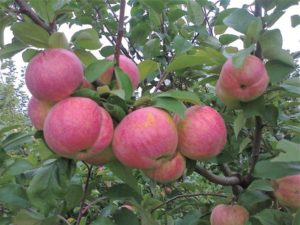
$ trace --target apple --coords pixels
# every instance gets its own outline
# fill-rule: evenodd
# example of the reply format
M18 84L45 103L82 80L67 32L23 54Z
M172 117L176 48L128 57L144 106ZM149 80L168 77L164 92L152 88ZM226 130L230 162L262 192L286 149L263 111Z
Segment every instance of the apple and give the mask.
M68 50L64 49L49 49L42 52L37 55L30 61L26 70L25 77L26 84L29 90L36 99L47 101L58 101L63 99L71 95L81 84L83 80L83 67L80 61L76 55L72 52Z
M218 80L216 86L216 91L217 97L221 99L224 103L230 107L235 108L239 106L239 101L246 102L251 101L255 99L263 94L267 88L269 82L269 78L264 64L258 57L252 55L246 56L246 58L241 68L237 68L234 66L231 58L227 60L223 66Z
M178 151L183 155L188 158L195 160L205 160L213 157L219 154L223 149L226 143L227 132L226 128L225 123L222 117L217 111L212 108L208 106L200 106L196 105L191 107L186 110L184 118L179 121L178 126Z
M102 120L102 113L100 108L97 103L88 98L80 97L69 97L59 102L51 109L46 118L44 125L44 137L46 142L53 151L62 156L69 158L77 158L80 154L88 152L86 151L93 146L99 136Z
M38 130L43 130L44 122L46 117L48 113L55 103L54 102L42 101L39 100L32 96L28 104L28 115L31 121L33 126Z
M139 83L140 79L140 75L139 70L136 64L129 58L123 55L120 55L119 58L119 66L122 70L123 72L127 73L132 84L133 89L136 89ZM110 68L100 76L98 80L103 84L107 85L110 84L112 78L113 72L113 68L114 67ZM112 61L114 60L114 55L110 55L112 56L109 56L105 59Z
M211 225L245 225L246 222L249 218L249 212L243 207L239 205L231 205L219 204L213 209L210 217L210 221Z
M180 178L183 174L185 170L186 166L186 161L184 157L179 153L178 153L171 159L170 159L162 164L156 168L151 170L144 170L144 173L149 177L155 181L159 182L160 183L167 183L172 182Z
M300 174L296 175L292 175L284 177L281 178L274 181L273 181L272 185L274 190L274 194L275 196L281 204L290 207L294 209L299 209L300 207Z
M141 169L153 169L157 167L174 156L175 155L178 139L177 129L175 123L170 115L166 112L160 109L153 107L144 107L136 110L130 113L125 117L123 119L116 128L115 131L112 144L114 153L116 157L120 162L129 167Z

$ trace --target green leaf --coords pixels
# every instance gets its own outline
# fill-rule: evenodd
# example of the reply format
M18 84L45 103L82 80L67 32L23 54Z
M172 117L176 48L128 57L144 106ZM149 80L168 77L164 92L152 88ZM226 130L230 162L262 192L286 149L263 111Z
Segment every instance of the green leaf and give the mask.
M12 30L15 37L24 43L28 45L31 45L40 48L47 48L48 46L49 35L48 32L39 26L33 23L23 22L17 22L12 25L11 30Z
M300 172L300 163L296 162L273 162L265 160L266 161L261 161L256 164L254 174L255 177L266 178L275 179L286 176L291 175L299 174Z
M27 47L24 44L18 41L14 41L13 43L5 45L3 49L2 47L0 50L0 59L5 59L10 58L19 52L25 49Z
M232 28L241 33L246 34L249 26L252 22L253 20L257 20L257 18L252 15L245 9L238 9L233 12L223 20L224 24Z
M126 184L117 184L108 189L106 193L104 193L104 195L109 197L112 200L136 200L137 202L141 202L142 198L142 196L137 192L129 186Z
M43 216L35 212L30 212L24 209L21 209L13 218L13 220L14 224L31 225L42 225L42 222L44 218Z
M138 66L140 73L140 79L141 81L147 78L147 76L151 75L151 74L157 70L158 70L159 66L157 62L150 60L145 60L138 64Z
M96 61L97 61L97 58L90 52L86 51L82 49L75 49L75 51L74 52L84 65L87 66Z
M42 1L30 0L30 4L34 9L40 17L48 23L53 21L55 18L55 14L54 7L52 7L53 2L55 1L51 0L44 0ZM51 3L52 1L52 4Z
M130 33L130 40L134 43L142 45L146 42L148 35L152 32L152 28L150 27L149 23L145 22L139 22L138 24L131 28Z
M83 88L78 90L73 94L72 95L72 96L76 96L89 98L97 102L101 100L101 99L98 93L97 92L97 91L89 89L90 88Z
M27 190L27 194L32 204L42 212L46 215L49 213L52 208L56 208L62 199L68 191L70 184L70 180L73 175L75 168L75 163L70 160L62 158L58 158L60 159L46 161L42 167L38 168L34 175L33 179L30 181L29 186Z
M22 57L24 62L28 62L36 55L41 51L39 51L35 49L31 49L30 48L26 49L22 54Z
M170 12L168 12L168 16L170 23L172 23L176 21L187 14L186 11L181 10L183 9L176 8L173 10L170 9Z
M237 138L239 133L243 127L245 127L246 122L246 118L244 114L245 113L239 113L235 120L234 121L233 127L234 129L235 137Z
M107 166L113 173L116 176L127 184L138 193L140 192L139 190L138 183L136 179L133 175L132 172L133 170L121 164L119 161L115 160L115 161L108 163Z
M223 34L225 35L221 35L219 38L220 43L224 45L227 45L235 41L236 40L240 39L239 38L238 36L231 34Z
M114 54L114 48L115 50L114 46L105 46L101 48L100 53L103 57L107 57L113 54Z
M258 190L271 192L273 191L272 182L269 180L258 179L256 180L255 180L249 185L248 190L252 190L253 191Z
M49 39L49 47L52 48L63 48L68 49L69 45L68 41L64 33L60 32L56 32L52 34Z
M293 72L295 69L294 67L286 64L279 61L273 60L271 60L266 63L266 67L271 83L275 84L276 83L280 82L287 78L289 74Z
M160 14L164 8L164 1L160 0L140 0L141 3L152 9L156 12Z
M14 162L6 168L5 174L13 176L23 173L26 171L33 169L33 167L28 160L23 159L19 158L16 158Z
M292 218L291 214L290 214L273 209L265 209L253 216L256 219L262 224L265 225L291 225Z
M107 103L103 103L104 108L105 108L114 119L119 122L120 121L126 116L126 113L124 109L118 105L114 104Z
M265 101L264 100L263 96L260 97L252 101L248 102L241 102L242 110L243 108L244 115L246 118L250 118L254 116L264 116L266 111Z
M113 216L114 220L115 220L116 224L123 224L125 222L130 225L140 225L139 220L137 217L137 215L128 209L126 208L122 208L116 212Z
M96 220L91 223L90 225L116 225L115 223L108 218L103 216L99 216Z
M186 102L194 104L201 104L199 97L195 93L187 91L171 90L166 92L160 93L159 92L158 97L167 97L174 98L180 101L185 102Z
M151 39L145 43L143 51L145 59L149 59L155 57L155 56L159 56L161 54L160 51L160 40L157 38L153 39Z
M263 48L263 53L264 57L271 60L275 60L280 61L290 66L295 66L294 60L292 56L289 52L289 51L281 49L281 48L276 47L265 50Z
M299 95L300 95L300 78L294 77L296 78L291 78L287 80L286 80L283 84L279 85L287 91L291 93L293 93Z
M20 132L11 134L2 142L2 146L5 151L17 150L18 148L26 143L30 143L32 142L32 138L33 134L31 133L25 133Z
M141 225L158 225L158 224L153 218L151 214L151 213L146 210L140 205L134 202L132 202L132 203L136 209L139 214L141 218Z
M275 9L275 11L265 17L267 27L271 27L280 19L283 14L284 16L284 11L276 11Z
M291 16L291 25L293 28L299 25L300 23L300 16L298 15L295 15Z
M168 111L176 113L182 118L184 117L185 109L185 107L183 103L173 98L167 97L158 97L160 96L153 98L153 106L156 107L164 109Z
M295 217L294 218L293 225L297 225L300 224L300 208L296 213Z
M300 162L300 144L283 139L277 143L276 149L280 149L284 151L284 152L279 154L279 156L278 156L271 160L271 161L276 162L287 162L296 161Z
M101 46L99 39L99 37L97 31L91 28L89 28L87 29L81 30L75 33L74 34L71 39L74 43L75 46L79 48L94 50L99 49Z
M178 224L179 225L198 225L201 217L202 216L201 212L200 212L197 210L192 210L192 211L187 213L182 219Z
M247 56L249 56L254 50L255 49L255 45L254 44L249 47L245 49L240 51L233 56L232 59L233 64L236 68L240 68L242 67Z
M87 80L87 81L92 82L96 80L105 72L110 68L113 67L114 63L113 61L107 60L98 60L88 65L85 70L85 76Z
M118 85L123 91L124 89L125 95L125 100L129 100L131 97L134 90L133 89L132 84L130 80L128 75L122 71L119 67L115 67L115 73Z
M252 213L258 212L267 207L271 207L270 206L272 203L272 201L269 196L264 193L265 192L254 190L256 191L246 190L240 196L238 201L240 205L242 205L247 208L250 212L254 212Z
M253 141L249 138L247 137L245 138L244 138L240 144L239 152L241 153L248 145L249 144Z
M180 35L178 35L174 38L173 43L172 45L171 43L171 48L174 48L177 56L178 55L179 55L186 52L192 48L193 47L192 43L184 38Z
M193 0L187 0L187 8L188 16L191 22L196 25L199 26L201 26L204 21L204 13L202 7L197 1Z
M30 207L30 204L27 199L25 190L20 186L21 185L11 183L7 185L0 187L0 203L5 204L9 207L14 207L25 208Z
M262 20L259 18L257 17L251 21L248 27L247 34L246 32L246 37L245 41L247 46L252 45L250 44L256 43L259 37L260 33L263 29L263 27ZM248 42L250 43L247 43Z

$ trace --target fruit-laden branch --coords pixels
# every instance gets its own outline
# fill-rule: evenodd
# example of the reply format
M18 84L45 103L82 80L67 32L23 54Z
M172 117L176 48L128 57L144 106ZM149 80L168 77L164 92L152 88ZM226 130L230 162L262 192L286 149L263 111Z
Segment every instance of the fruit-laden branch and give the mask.
M125 14L126 0L121 0L120 3L120 10L118 24L118 30L116 43L114 57L116 64L117 67L119 64L120 49L122 44L122 40L124 32L124 20Z
M84 214L84 208L85 202L88 192L89 182L91 177L91 173L93 168L93 166L88 166L86 163L85 165L87 166L88 170L88 172L84 188L84 191L81 201L79 213L76 221L76 225L79 225L82 217Z
M216 175L210 172L201 166L197 165L195 169L195 173L196 172L204 177L208 180L214 183L226 186L230 186L237 185L241 184L241 181L239 177L237 176L231 176L227 177L221 176Z
M159 208L179 198L198 197L196 196L214 196L219 197L228 198L228 195L226 195L222 193L192 193L188 194L183 194L177 195L171 198L166 201L161 203L155 207L151 209L151 213L152 213Z
M15 1L19 7L19 12L26 15L32 19L32 21L43 28L50 34L52 33L52 28L41 19L30 7L26 2L27 1L21 0L15 0Z

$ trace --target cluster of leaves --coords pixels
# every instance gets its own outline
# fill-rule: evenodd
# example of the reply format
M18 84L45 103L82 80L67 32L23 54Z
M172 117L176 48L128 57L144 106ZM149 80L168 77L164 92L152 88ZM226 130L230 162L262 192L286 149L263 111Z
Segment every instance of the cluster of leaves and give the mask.
M281 30L271 28L290 6L298 4L298 0L258 0L241 8L230 8L230 0L223 0L214 2L206 0L129 0L127 7L130 14L125 20L125 33L120 47L121 53L136 61L141 72L141 82L139 90L133 90L128 79L119 68L115 69L115 81L109 86L98 87L96 91L87 89L77 91L75 95L88 97L102 104L117 122L137 106L153 105L183 116L187 105L205 103L222 113L228 127L228 142L222 154L204 163L189 161L186 175L179 181L169 185L159 186L139 172L125 167L115 161L101 168L87 167L82 163L55 157L37 133L34 140L31 132L20 131L20 127L10 126L1 129L0 160L0 224L80 224L120 224L125 221L129 224L142 224L146 225L167 224L185 225L208 224L209 213L214 203L229 202L232 195L229 188L211 183L193 171L197 166L202 165L211 172L228 176L219 166L226 165L232 172L251 179L241 183L243 191L238 193L238 202L247 208L252 216L248 224L281 224L290 225L299 223L299 211L293 222L291 211L273 203L271 179L300 173L299 140L299 66L295 63L299 54L282 49L282 40ZM10 58L21 50L23 59L26 63L43 48L71 48L81 60L85 67L85 73L87 81L94 82L102 72L112 65L111 61L97 59L96 55L108 56L114 53L117 42L119 1L109 0L65 0L25 1L1 0L0 5L0 59ZM261 97L251 102L243 103L240 110L231 110L215 97L215 82L227 57L233 57L233 62L237 67L241 66L246 56L256 51L265 61L270 80L268 91ZM76 32L69 42L58 28L64 24L90 27ZM258 129L262 129L259 161L253 163L253 153L255 134ZM13 32L12 43L4 45L3 38L4 31L8 26ZM295 15L291 18L293 27L299 25L299 17ZM234 46L237 41L243 42L243 50ZM257 127L257 118L262 119L262 127ZM222 193L226 198L205 193ZM17 115L18 110L11 108L15 112L7 114ZM229 32L231 27L236 32Z

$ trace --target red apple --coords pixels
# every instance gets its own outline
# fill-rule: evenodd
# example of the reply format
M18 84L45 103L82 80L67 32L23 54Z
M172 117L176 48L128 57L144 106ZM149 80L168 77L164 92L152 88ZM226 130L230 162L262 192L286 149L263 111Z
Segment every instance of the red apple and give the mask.
M213 209L210 217L210 221L211 225L244 225L249 218L249 214L247 210L243 207L238 205L231 205L219 204Z
M39 100L32 96L28 104L28 115L31 121L33 126L38 130L43 130L44 122L46 117L48 113L55 103L54 102L42 101Z
M217 111L212 108L208 106L193 106L186 110L185 117L179 122L178 127L178 149L180 153L188 158L195 160L203 160L211 158L219 154L225 146L227 133L226 128L224 121L222 117Z
M119 66L122 70L124 72L128 75L134 89L136 89L139 83L140 77L139 70L136 64L129 58L123 55L120 55L119 60ZM109 68L105 73L101 74L99 81L103 84L108 85L111 81L113 73L113 68ZM114 55L112 55L108 57L105 59L112 61L114 60Z
M177 153L173 158L165 162L156 168L151 170L144 170L144 173L151 178L156 181L162 183L166 183L174 181L180 178L183 174L186 167L186 162L184 157L179 153Z
M128 167L143 169L152 169L157 167L174 156L177 147L178 137L176 126L170 115L163 110L152 107L145 107L132 112L123 119L116 128L113 139L113 151L118 160Z
M296 175L293 175L284 177L273 181L273 185L274 193L276 197L282 205L285 205L294 209L299 209L300 207L300 174Z
M70 158L76 158L78 154L84 153L93 146L99 136L100 128L101 130L102 114L100 107L93 101L87 98L79 97L71 97L63 100L58 103L51 109L46 118L44 125L44 136L47 143L51 149L59 155Z
M269 79L264 63L257 57L249 54L246 58L244 63L241 68L237 68L234 66L231 58L226 61L222 68L216 87L216 91L217 97L221 99L227 105L234 108L238 106L239 101L245 102L253 100L262 95L265 91L269 83Z
M80 61L74 53L70 51L63 49L49 49L40 53L33 58L28 65L25 75L26 84L28 88L32 95L38 99L48 101L58 101L63 99L71 95L81 84L83 80L83 67Z

